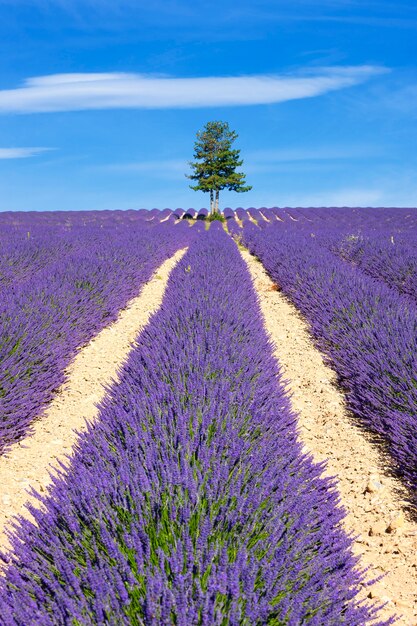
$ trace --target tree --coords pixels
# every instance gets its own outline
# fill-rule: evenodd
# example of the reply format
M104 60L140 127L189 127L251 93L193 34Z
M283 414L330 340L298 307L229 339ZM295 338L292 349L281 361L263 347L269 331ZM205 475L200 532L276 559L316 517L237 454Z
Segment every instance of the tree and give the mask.
M231 131L227 122L211 121L206 124L202 130L197 133L197 138L194 145L194 162L188 162L194 172L186 177L198 183L194 185L190 185L191 189L210 193L210 214L219 213L219 193L223 188L240 193L248 191L253 188L245 183L245 174L236 171L244 162L240 157L240 150L232 149L232 143L237 139L238 135L235 131Z

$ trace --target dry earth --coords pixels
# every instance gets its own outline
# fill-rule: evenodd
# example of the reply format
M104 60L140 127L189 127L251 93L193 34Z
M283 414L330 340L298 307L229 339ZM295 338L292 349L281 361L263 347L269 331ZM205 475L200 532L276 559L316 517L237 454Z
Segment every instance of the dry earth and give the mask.
M337 386L336 375L324 362L322 356L313 344L306 322L284 295L278 291L261 264L246 251L242 250L242 255L248 266L258 295L267 330L276 348L275 353L288 384L293 406L299 416L299 433L304 446L317 461L327 460L327 473L337 478L342 503L347 511L345 527L357 537L354 546L355 553L361 555L362 566L369 567L368 580L384 575L382 581L364 589L364 595L387 603L383 613L385 617L395 614L399 616L397 624L415 626L417 622L417 527L408 520L404 505L405 494L400 483L390 477L383 459L365 433L356 426L346 407L344 396Z
M169 275L186 250L181 250L161 265L148 283L144 285L139 296L131 300L115 322L104 329L84 347L80 350L67 371L67 381L61 388L40 419L35 422L33 434L11 448L6 455L0 457L0 549L7 549L9 545L5 530L8 521L18 514L31 517L25 506L27 501L38 504L37 500L27 494L31 486L42 493L50 483L50 470L70 453L79 433L85 428L86 421L94 420L98 413L97 405L106 393L105 387L117 379L118 372L142 329L147 323L152 313L158 309L162 301Z

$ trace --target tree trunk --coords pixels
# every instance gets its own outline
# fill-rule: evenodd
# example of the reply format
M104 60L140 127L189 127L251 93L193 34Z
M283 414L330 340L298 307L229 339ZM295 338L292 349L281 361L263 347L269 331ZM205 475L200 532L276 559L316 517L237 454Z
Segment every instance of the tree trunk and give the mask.
M215 211L214 206L214 200L213 191L211 188L210 193L210 214L211 216L214 212Z
M216 190L215 199L215 212L218 213L219 213L219 190Z

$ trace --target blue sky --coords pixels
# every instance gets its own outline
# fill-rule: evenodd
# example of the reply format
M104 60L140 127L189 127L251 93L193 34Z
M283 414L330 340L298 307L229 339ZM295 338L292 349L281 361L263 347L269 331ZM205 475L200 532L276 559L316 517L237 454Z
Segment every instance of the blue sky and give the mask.
M222 206L417 206L417 5L403 1L331 0L185 1L151 0L0 0L0 210L62 210L197 207L207 206L207 195L189 190L186 177L196 132L210 119L226 120L239 134L238 144L252 191L244 194L222 193Z

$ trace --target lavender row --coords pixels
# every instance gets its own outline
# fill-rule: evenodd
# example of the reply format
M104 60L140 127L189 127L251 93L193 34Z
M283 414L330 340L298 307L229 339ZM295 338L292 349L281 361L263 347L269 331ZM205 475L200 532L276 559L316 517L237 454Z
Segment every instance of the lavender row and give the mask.
M409 296L417 302L417 257L416 250L417 228L417 209L351 209L306 210L298 215L299 222L292 226L297 230L314 236L339 257L351 263L376 280L381 281L395 289L401 294Z
M17 283L24 282L30 283L33 276L40 270L60 260L69 253L75 255L85 253L90 238L97 235L102 239L105 229L107 237L113 232L132 224L132 220L144 222L138 214L131 216L129 210L122 215L116 210L106 212L65 212L37 213L33 212L21 213L0 213L0 287L15 287Z
M278 224L262 232L250 226L244 228L244 241L252 253L258 256L273 279L308 319L317 344L329 358L347 392L348 403L360 422L381 436L393 458L395 470L410 488L410 496L416 505L417 469L417 390L415 383L417 376L417 314L414 304L407 298L400 296L381 282L375 281L356 268L339 259L317 241L315 237L306 236L293 229L287 230Z
M293 226L297 231L315 235L320 241L341 258L351 263L376 280L381 280L398 291L417 300L417 255L415 249L417 234L417 209L364 209L340 208L338 209L303 209L293 213L297 218L297 223Z
M164 224L154 226L125 224L110 229L90 225L81 230L60 231L49 227L33 235L33 239L25 239L25 230L15 233L15 240L22 236L17 250L22 253L23 261L17 265L15 282L3 273L3 285L0 294L0 453L12 443L21 440L30 430L31 423L41 412L65 379L64 371L79 347L117 317L117 313L137 294L159 264L189 240L190 230L185 224L176 226ZM4 249L3 259L8 257Z
M359 234L335 237L330 243L330 249L341 258L360 268L365 273L377 280L381 280L401 294L407 295L417 302L417 264L416 237L404 237L404 235L390 235L389 231L382 234L374 235L370 237Z
M101 405L99 421L81 436L67 475L55 479L52 493L43 500L45 512L35 511L36 525L24 520L12 540L14 550L0 584L0 611L7 625L44 626L110 624L199 626L289 624L364 626L376 614L355 598L362 579L350 550L351 541L340 528L342 514L332 482L321 477L322 468L302 454L296 435L296 424L260 317L258 303L246 268L232 240L216 224L200 235L172 274L161 309L155 314L123 369L121 379Z
M269 220L273 216L286 224L292 224L298 228L305 226L322 228L326 230L336 228L348 231L352 228L368 234L384 230L390 230L392 234L416 230L417 224L417 208L389 208L385 207L377 208L340 207L308 208L280 208L274 207L262 211Z

